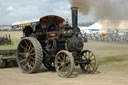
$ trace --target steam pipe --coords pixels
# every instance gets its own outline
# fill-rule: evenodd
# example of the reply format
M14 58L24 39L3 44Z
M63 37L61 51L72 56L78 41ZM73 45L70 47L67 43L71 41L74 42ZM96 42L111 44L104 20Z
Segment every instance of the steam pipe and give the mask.
M72 26L75 30L78 26L78 7L71 7L72 13Z

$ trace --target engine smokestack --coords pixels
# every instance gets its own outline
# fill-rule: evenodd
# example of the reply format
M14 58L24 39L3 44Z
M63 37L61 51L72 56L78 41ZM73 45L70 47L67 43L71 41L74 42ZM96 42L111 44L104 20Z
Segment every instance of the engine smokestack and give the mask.
M76 29L78 25L78 7L71 7L72 13L72 27Z

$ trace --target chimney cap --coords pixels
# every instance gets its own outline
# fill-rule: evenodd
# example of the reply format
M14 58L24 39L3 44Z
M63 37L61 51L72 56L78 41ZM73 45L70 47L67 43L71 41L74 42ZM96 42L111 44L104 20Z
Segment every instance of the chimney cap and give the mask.
M79 8L77 7L71 7L72 10L77 10Z

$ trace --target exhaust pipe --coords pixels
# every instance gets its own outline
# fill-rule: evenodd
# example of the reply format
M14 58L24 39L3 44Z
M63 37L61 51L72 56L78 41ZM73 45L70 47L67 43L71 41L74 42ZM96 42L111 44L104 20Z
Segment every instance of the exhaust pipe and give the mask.
M78 7L71 7L72 13L72 27L75 29L77 29L78 25Z

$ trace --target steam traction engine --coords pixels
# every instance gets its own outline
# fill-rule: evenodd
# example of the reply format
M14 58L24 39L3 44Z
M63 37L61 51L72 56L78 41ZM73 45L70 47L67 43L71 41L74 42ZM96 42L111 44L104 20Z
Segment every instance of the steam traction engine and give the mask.
M56 70L59 76L64 77L69 77L72 73L75 65L80 65L80 67L84 72L89 73L94 73L97 69L97 61L96 57L92 52L88 50L84 50L82 51L84 45L79 27L77 25L77 7L72 7L72 28L67 22L67 21L60 17L59 16L51 15L40 18L40 21L35 23L31 23L30 25L25 26L23 30L24 36L18 46L17 51L17 61L19 66L23 72L28 73L32 73L37 72L42 64L49 70Z

